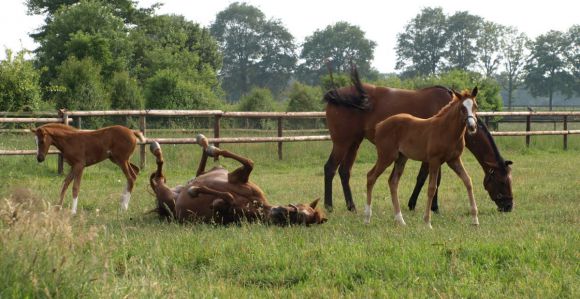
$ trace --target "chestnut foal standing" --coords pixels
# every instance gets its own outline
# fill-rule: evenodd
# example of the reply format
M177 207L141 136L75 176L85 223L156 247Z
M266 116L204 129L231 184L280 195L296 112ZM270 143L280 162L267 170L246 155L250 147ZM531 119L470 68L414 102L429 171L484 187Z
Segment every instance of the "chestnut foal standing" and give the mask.
M365 222L369 224L371 216L372 190L378 177L395 161L395 165L389 178L389 185L395 216L395 221L401 225L405 225L399 204L397 192L399 180L403 172L407 159L411 159L429 163L429 176L428 201L425 211L424 220L428 227L431 228L431 208L433 197L436 191L438 171L441 165L445 163L461 178L466 187L471 206L472 224L479 225L478 212L472 189L471 179L464 168L461 159L461 155L465 146L464 135L467 127L468 134L474 134L477 129L477 119L475 113L477 106L475 98L478 90L476 86L471 92L465 91L460 94L453 90L454 97L451 102L440 110L435 116L427 119L418 118L408 114L397 114L377 124L376 128L375 141L378 157L377 162L367 175L367 204L365 208Z
M139 132L133 131L125 127L116 125L92 131L82 131L66 125L55 123L51 123L31 130L35 135L37 146L37 162L43 162L50 146L54 145L62 154L66 162L72 167L64 181L60 195L59 206L62 207L65 194L70 183L74 180L73 187L73 199L71 211L74 215L77 210L78 196L83 169L104 160L109 159L120 167L128 181L121 198L121 206L123 210L127 210L136 177L139 171L137 166L128 162L136 146L137 140L144 141L143 135Z

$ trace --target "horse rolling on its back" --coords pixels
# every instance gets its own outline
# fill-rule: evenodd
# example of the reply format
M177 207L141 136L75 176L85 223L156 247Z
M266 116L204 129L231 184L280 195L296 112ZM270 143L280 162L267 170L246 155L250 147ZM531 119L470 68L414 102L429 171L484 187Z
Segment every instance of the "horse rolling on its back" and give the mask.
M64 181L60 195L59 207L63 204L64 196L69 185L74 179L73 190L72 214L76 213L78 201L78 196L83 169L104 160L109 159L120 167L127 180L126 188L121 198L121 206L123 210L127 210L136 177L139 171L138 167L128 161L137 145L137 139L143 142L144 138L140 132L136 132L122 126L112 126L92 131L82 131L66 125L55 123L51 123L31 130L35 135L37 146L37 162L43 162L50 146L54 145L62 154L66 162L72 167Z
M465 146L464 135L467 129L468 134L474 134L477 130L477 120L475 113L477 106L475 99L477 92L477 86L471 93L467 92L460 94L454 91L454 98L449 104L440 110L438 114L428 119L421 119L408 114L397 114L377 124L375 135L375 142L378 157L376 163L367 176L367 204L365 208L365 222L369 224L371 216L372 190L378 177L395 161L395 165L389 179L389 184L396 222L405 225L399 204L397 193L398 183L408 158L429 163L429 171L428 203L425 211L424 220L431 228L431 204L437 187L436 182L441 164L447 163L450 167L462 180L466 187L470 202L473 224L479 225L477 206L473 195L471 179L464 168L461 159L461 155Z

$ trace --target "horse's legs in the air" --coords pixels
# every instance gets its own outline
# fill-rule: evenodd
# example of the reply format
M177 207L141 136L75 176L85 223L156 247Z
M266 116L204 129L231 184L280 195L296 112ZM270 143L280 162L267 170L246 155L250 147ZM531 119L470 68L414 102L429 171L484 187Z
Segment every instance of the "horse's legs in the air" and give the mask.
M431 161L429 164L429 177L428 198L424 216L424 220L428 227L432 229L431 222L431 207L433 198L435 193L437 189L437 179L439 171L440 164L435 161Z
M416 184L413 191L411 196L408 202L408 206L410 210L415 210L417 200L421 190L428 176L429 168L428 162L422 162L420 170L417 176ZM438 212L438 191L437 189L433 198L432 211L434 212ZM439 172L437 183L439 187L441 179L441 172Z
M398 196L398 186L400 178L402 175L404 170L405 164L408 158L401 154L399 156L395 162L393 169L389 178L389 186L394 212L396 222L401 225L406 225L403 217L401 211Z
M341 181L342 186L348 211L356 212L356 206L353 200L352 193L350 185L350 180L351 170L356 158L358 149L362 141L363 140L359 140L353 143L352 143L346 154L341 162L338 170Z
M127 184L125 189L121 197L121 207L125 212L128 208L128 205L130 201L131 195L131 193L133 189L135 180L131 174L131 168L128 161L123 161L119 163L118 164L126 177L127 181Z
M365 207L365 222L366 224L370 223L371 215L372 217L372 191L377 179L385 170L396 158L396 154L392 154L386 155L379 154L376 163L373 167L367 174L367 203Z
M73 168L74 177L73 190L72 189L73 199L72 206L71 210L72 214L76 214L77 210L78 201L78 197L80 189L80 185L82 177L84 167L80 166Z
M468 195L471 207L472 224L479 225L478 216L478 209L475 201L472 187L472 183L471 179L463 166L461 159L459 158L448 162L448 164L453 171L461 178L467 190Z

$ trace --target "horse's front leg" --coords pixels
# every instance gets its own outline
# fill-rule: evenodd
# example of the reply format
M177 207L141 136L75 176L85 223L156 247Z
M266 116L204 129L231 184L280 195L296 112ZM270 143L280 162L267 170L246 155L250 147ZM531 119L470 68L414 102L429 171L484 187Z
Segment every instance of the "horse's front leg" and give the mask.
M204 153L210 156L215 157L222 156L226 158L230 158L239 162L243 165L232 172L228 173L228 182L234 184L241 184L249 182L249 177L253 169L254 164L252 160L246 158L225 150L220 149L214 146L209 146L208 143L207 138L200 133L196 138L199 145L204 149ZM206 163L202 163L204 168Z
M428 198L424 216L424 220L428 228L432 228L431 221L431 209L433 198L437 190L437 182L440 164L434 161L429 163L429 177Z
M76 214L77 210L78 201L78 197L80 189L80 185L84 168L82 165L75 168L73 172L74 174L74 180L72 194L73 192L73 199L72 206L71 210L72 214Z
M121 207L124 211L128 210L128 205L130 201L131 197L131 193L133 189L135 180L131 174L131 169L128 161L124 161L124 162L119 163L119 165L125 176L127 181L127 184L125 189L121 197Z
M74 167L71 167L71 169L66 178L64 179L62 187L60 194L60 198L58 206L59 206L61 209L63 204L65 195L69 185L73 179L74 177Z
M398 187L399 181L403 173L407 158L401 154L400 154L394 165L393 169L389 178L389 185L393 207L394 208L395 220L397 223L404 226L406 224L402 215L399 201L398 196Z
M450 161L447 163L454 172L460 177L464 184L467 190L468 195L471 207L472 223L474 225L479 225L478 216L478 210L474 196L472 187L472 183L471 179L465 169L460 158Z

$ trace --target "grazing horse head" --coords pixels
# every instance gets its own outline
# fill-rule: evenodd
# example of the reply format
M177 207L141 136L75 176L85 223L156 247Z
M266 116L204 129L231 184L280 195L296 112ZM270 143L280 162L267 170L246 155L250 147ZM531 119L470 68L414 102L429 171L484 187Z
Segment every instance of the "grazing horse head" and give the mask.
M511 212L514 205L511 185L512 183L511 169L510 165L514 162L507 160L499 159L499 165L495 165L491 163L487 163L489 167L485 173L484 182L484 187L493 201L495 202L500 212Z
M37 147L37 160L39 163L44 161L45 159L51 144L52 144L52 138L50 134L47 134L44 128L38 128L34 129L29 130L35 134L35 139Z
M476 97L478 92L478 88L476 87L470 92L472 93L466 92L460 93L454 90L453 89L453 93L456 99L454 99L462 102L461 111L463 120L465 121L468 134L471 135L475 134L477 131L477 119L476 114L477 108Z
M282 226L296 224L300 225L321 224L327 221L327 219L324 213L316 207L320 199L315 199L311 204L301 204L295 205L291 204L284 206L275 206L270 209L270 219L273 224L280 225Z

